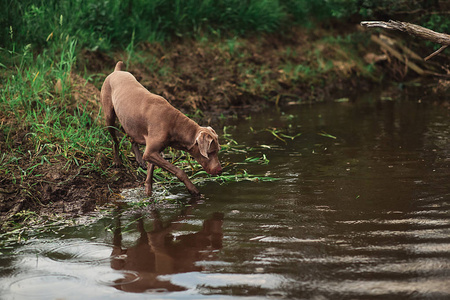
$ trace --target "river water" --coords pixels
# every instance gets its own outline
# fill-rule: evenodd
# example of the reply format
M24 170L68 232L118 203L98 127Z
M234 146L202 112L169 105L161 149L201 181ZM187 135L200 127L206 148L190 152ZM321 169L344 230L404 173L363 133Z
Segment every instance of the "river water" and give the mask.
M241 145L253 148L245 153L223 153L220 159L225 163L242 161L247 157L264 157L270 161L265 164L250 163L238 166L250 173L280 178L276 181L246 181L221 184L210 182L199 187L205 198L193 203L182 187L170 190L177 202L163 202L155 206L127 205L107 210L100 215L86 216L74 226L54 227L28 240L1 251L0 260L0 299L223 299L244 297L248 299L450 299L450 111L447 107L413 100L383 98L375 93L335 103L308 105L293 105L279 109L272 109L227 122L226 132ZM124 193L126 201L137 202L141 191Z

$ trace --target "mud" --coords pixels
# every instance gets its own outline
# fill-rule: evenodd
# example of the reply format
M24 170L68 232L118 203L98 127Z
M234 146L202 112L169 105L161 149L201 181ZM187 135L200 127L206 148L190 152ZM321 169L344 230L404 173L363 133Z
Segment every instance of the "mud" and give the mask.
M194 41L184 41L171 47L167 53L164 49L148 45L146 51L152 52L154 57L159 59L150 69L148 65L143 64L131 67L130 71L141 78L141 83L150 90L163 96L175 106L187 112L191 112L199 109L210 114L218 113L237 114L242 108L257 110L276 101L301 100L305 102L311 102L320 101L328 97L335 91L343 87L354 89L357 85L357 81L349 76L352 72L351 67L344 72L349 72L348 76L330 78L330 74L324 74L318 77L293 80L291 74L286 74L281 69L288 59L291 65L307 64L307 50L302 46L308 43L306 34L302 32L295 41L287 37L272 36L242 40L231 39L221 44L213 45L209 43L204 44ZM167 69L171 71L161 76L151 68L158 70ZM287 48L292 50L293 55L286 55Z

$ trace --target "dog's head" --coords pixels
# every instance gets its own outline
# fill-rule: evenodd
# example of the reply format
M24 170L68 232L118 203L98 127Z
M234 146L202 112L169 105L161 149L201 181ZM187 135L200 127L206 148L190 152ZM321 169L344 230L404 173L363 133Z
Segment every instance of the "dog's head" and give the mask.
M218 175L222 173L222 169L218 157L218 153L220 149L220 145L218 141L218 136L214 130L210 127L201 127L198 131L195 139L194 144L188 151L200 164L204 168L206 172L212 175Z

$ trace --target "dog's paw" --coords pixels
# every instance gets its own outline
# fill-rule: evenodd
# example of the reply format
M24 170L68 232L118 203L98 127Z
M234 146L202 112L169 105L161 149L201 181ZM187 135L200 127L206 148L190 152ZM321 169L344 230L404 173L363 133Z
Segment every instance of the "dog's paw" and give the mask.
M193 197L200 197L201 195L201 193L197 190L199 189L193 188L195 189L190 189L189 192Z

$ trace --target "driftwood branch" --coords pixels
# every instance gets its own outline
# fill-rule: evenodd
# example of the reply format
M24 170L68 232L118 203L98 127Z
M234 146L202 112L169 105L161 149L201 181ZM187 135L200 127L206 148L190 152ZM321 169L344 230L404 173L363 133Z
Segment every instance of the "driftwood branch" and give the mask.
M398 30L420 38L434 42L443 46L441 48L425 58L427 60L433 57L442 51L450 45L450 35L448 34L436 32L432 30L425 28L421 26L409 23L390 20L389 22L377 21L364 21L360 24L369 28L374 27L378 27L393 30Z
M420 75L424 75L425 71L418 66L412 62L410 61L396 50L383 41L378 37L372 34L371 39L371 40L378 44L383 48L390 53L400 61L402 62L414 71Z

